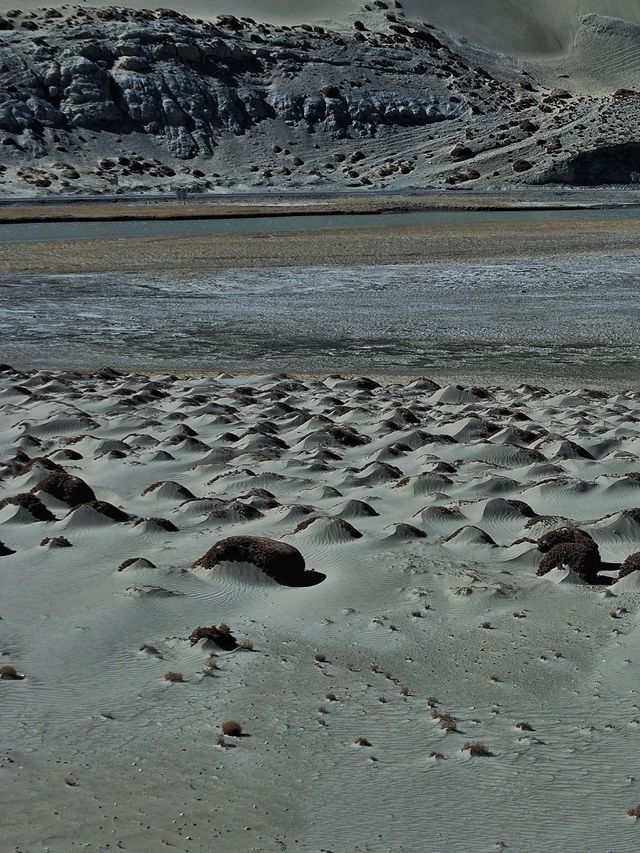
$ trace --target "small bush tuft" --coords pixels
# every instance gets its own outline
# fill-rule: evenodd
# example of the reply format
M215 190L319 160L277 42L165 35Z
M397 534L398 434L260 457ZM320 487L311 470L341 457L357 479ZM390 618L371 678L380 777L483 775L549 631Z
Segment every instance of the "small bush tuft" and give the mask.
M640 552L636 552L628 556L622 564L619 571L618 580L620 580L636 571L640 570Z
M221 728L222 734L227 736L234 737L238 737L242 735L243 731L242 727L237 721L233 720L229 720L222 723Z
M184 677L182 673L178 672L171 671L164 674L164 678L166 681L174 683L180 683L185 681Z
M462 750L468 752L471 756L478 757L491 757L493 754L485 744L481 742L468 742L463 745Z
M372 745L367 738L363 737L358 737L354 740L354 744L360 746L366 747L370 747Z
M0 679L9 680L22 680L25 676L20 675L13 666L9 665L0 666Z

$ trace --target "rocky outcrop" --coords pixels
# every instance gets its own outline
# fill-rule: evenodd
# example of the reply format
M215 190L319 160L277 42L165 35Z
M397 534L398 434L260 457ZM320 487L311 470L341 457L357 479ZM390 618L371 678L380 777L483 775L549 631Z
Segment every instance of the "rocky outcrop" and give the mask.
M640 183L640 142L628 142L620 144L604 146L584 151L570 157L563 162L555 164L538 177L537 183L557 183L578 186L592 186Z
M300 32L220 19L218 24L192 20L178 13L146 12L113 8L89 11L77 10L65 22L40 12L15 26L0 27L0 131L39 138L45 128L122 134L141 133L158 137L171 154L182 159L212 154L222 133L242 134L264 120L276 119L314 131L317 127L343 137L352 132L369 137L385 126L420 127L460 115L466 107L461 99L451 100L446 92L431 90L418 79L409 91L390 88L386 79L364 92L334 85L318 86L316 93L302 72L311 61L326 69L326 76L342 82L345 62L371 66L372 45L353 41L351 56L344 58L345 39L316 27L302 37ZM372 51L380 67L404 75L411 73L407 57L391 57L386 49ZM416 53L429 55L435 46L408 31L405 37L416 42ZM33 38L31 23L40 34Z

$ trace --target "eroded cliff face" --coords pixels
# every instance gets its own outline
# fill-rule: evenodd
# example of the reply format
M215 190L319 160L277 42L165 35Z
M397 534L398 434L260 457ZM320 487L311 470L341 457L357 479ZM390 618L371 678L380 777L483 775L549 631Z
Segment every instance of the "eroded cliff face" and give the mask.
M618 145L607 145L575 154L565 161L553 166L538 177L538 183L553 183L589 187L613 185L640 184L640 142L631 142Z
M420 61L434 63L434 42L423 41L420 49L399 53L393 37L373 49L368 39L346 41L338 33L328 33L319 27L295 30L255 25L226 16L216 25L172 13L108 9L85 13L80 9L67 19L54 9L19 21L4 17L0 53L0 79L5 101L0 105L0 129L10 133L42 135L45 129L72 129L128 133L136 131L161 137L169 152L182 159L212 152L221 133L242 134L264 120L277 119L315 129L319 126L339 136L352 131L359 135L373 135L381 125L423 126L462 114L464 99L452 99L439 78L425 80ZM368 68L377 81L350 80L355 69L364 76Z

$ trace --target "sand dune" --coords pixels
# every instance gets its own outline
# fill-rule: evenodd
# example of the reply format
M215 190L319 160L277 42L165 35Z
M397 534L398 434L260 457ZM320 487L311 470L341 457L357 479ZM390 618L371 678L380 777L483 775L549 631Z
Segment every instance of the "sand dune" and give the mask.
M616 582L619 564L640 550L639 394L446 386L427 380L390 384L360 378L293 379L284 375L179 377L100 371L94 374L3 369L0 384L0 555L3 590L0 617L3 821L6 847L68 853L68 843L155 852L166 846L208 852L214 838L230 853L295 849L479 851L498 849L584 853L585 831L594 849L635 850L635 827L625 812L640 801L635 773L638 571ZM537 576L540 536L578 522L577 547L598 552L597 576L588 577L570 549L544 577ZM214 545L220 541L261 543L266 536L282 554L275 563L264 546ZM228 719L239 720L248 737L216 737ZM482 821L453 820L451 802L461 802ZM292 560L303 581L291 586L279 560ZM599 785L574 792L597 769Z

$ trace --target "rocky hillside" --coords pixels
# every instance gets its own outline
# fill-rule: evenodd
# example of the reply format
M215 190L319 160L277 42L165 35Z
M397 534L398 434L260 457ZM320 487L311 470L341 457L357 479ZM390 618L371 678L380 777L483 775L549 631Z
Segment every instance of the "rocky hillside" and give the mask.
M401 3L377 0L362 7L358 16L332 29L317 25L277 26L225 15L213 22L192 19L176 12L77 7L7 12L0 15L0 189L9 194L167 191L183 186L196 191L263 188L293 189L394 188L467 184L479 187L526 181L600 182L601 177L630 182L639 171L627 145L622 174L611 168L611 149L631 141L638 118L640 94L609 79L608 89L570 76L571 56L552 62L525 62L495 54L427 24L406 19ZM585 20L576 42L579 60L612 34L595 15ZM599 148L607 149L607 169L598 169ZM596 166L576 169L576 157Z

